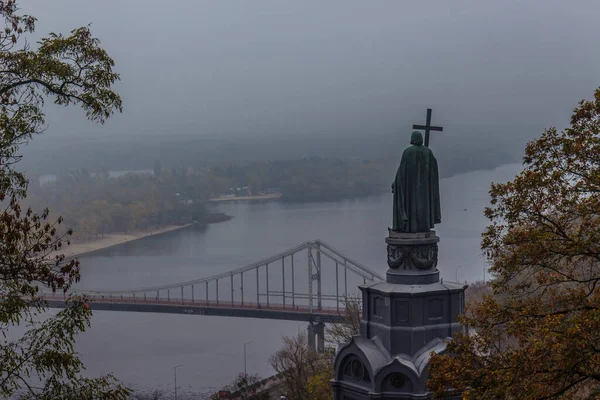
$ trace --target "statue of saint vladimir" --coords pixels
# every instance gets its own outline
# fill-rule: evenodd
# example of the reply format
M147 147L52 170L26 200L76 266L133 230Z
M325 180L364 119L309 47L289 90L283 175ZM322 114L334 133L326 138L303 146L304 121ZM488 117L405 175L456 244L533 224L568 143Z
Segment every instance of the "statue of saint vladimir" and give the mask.
M392 189L394 202L393 207L393 222L392 227L393 231L410 233L429 232L436 224L441 222L438 165L431 149L423 145L423 135L416 130L411 137L411 145L404 150Z

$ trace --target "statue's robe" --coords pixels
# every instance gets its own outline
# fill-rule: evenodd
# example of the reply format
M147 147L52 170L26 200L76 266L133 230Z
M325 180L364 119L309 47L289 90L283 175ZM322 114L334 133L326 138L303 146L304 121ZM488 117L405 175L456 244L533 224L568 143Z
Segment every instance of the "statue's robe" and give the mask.
M392 189L394 194L393 215L393 230L401 232L429 232L435 223L441 223L441 214L439 188L439 178L437 161L429 148L422 145L422 138L419 134L411 140L412 145L404 150Z

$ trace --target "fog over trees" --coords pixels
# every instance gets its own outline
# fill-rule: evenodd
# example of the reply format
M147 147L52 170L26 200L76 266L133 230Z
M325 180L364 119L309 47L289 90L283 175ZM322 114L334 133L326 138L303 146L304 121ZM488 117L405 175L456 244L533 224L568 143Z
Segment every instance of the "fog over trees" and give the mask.
M257 160L287 160L310 156L333 158L398 158L409 140L412 124L424 123L426 107L434 108L433 122L446 128L431 140L444 172L493 167L518 160L526 143L550 125L562 127L575 103L597 85L600 55L590 51L600 33L594 18L600 6L594 1L582 1L574 8L560 1L483 3L474 1L419 3L387 1L366 4L356 0L330 3L284 3L268 0L246 4L182 1L172 8L157 0L131 0L117 9L105 1L90 6L75 0L52 2L33 0L22 5L23 11L42 16L34 37L88 23L117 61L122 80L118 85L126 112L113 118L106 127L90 126L74 111L48 106L48 130L23 151L27 156L21 167L36 173L62 173L80 169L150 169L157 158L167 168L217 163L234 164Z

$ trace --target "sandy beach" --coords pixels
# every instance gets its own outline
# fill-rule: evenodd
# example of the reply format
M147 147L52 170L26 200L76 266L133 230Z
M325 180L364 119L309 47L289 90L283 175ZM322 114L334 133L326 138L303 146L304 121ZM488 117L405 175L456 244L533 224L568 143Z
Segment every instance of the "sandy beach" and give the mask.
M63 247L60 252L68 258L79 256L90 252L99 250L135 240L154 235L158 235L187 227L194 224L179 225L168 225L156 230L128 234L122 233L118 233L108 234L95 240L79 243L73 242L68 246Z

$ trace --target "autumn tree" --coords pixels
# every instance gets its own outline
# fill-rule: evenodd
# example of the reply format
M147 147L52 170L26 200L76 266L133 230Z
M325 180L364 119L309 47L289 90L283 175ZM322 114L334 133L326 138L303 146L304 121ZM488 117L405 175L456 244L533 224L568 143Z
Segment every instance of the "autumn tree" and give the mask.
M283 336L283 347L270 357L269 361L274 370L281 375L286 387L288 398L292 400L308 399L310 394L308 387L309 378L310 378L320 371L321 360L318 353L308 345L307 333L300 333L296 336L292 337Z
M333 398L333 393L331 381L334 377L334 366L335 352L331 351L327 351L324 353L319 355L318 362L315 366L311 376L308 378L307 385L307 400L328 400Z
M482 248L490 255L493 294L474 304L461 322L472 329L470 334L458 334L449 345L449 355L434 357L431 366L430 389L440 397L449 389L463 390L467 399L596 399L600 397L600 229L600 88L591 101L581 101L573 113L570 127L561 132L553 128L546 130L540 138L529 143L526 148L523 171L510 182L503 184L493 184L490 191L492 205L484 212L491 222L483 235Z
M27 179L13 168L20 158L19 148L45 127L43 104L46 99L52 99L57 105L79 105L86 113L88 118L102 123L116 111L121 111L121 99L110 87L120 77L112 71L114 62L100 46L87 27L75 29L69 35L53 34L41 40L32 48L25 37L34 31L36 18L26 15L20 15L15 0L1 0L0 13L6 25L0 32L0 294L0 329L5 339L0 344L0 395L5 398L68 399L125 399L130 392L118 384L113 377L87 378L82 375L83 365L73 348L76 336L89 325L91 312L84 298L68 298L68 307L49 318L42 314L46 307L39 290L66 293L74 282L79 280L79 262L57 255L71 233L59 229L62 219L52 220L47 209L39 214L21 208L20 202L27 191ZM19 325L28 329L24 334L15 338L13 327Z
M326 338L328 342L336 344L342 344L349 343L353 336L360 334L360 324L362 305L362 298L358 296L352 296L345 299L343 306L343 320L340 322L334 322L328 325L326 331L327 336Z
M289 399L320 400L332 398L333 394L331 384L334 374L334 350L330 348L320 355L308 345L306 333L299 333L296 337L283 337L284 346L269 359L275 371L279 373L284 381ZM360 334L360 323L362 299L356 295L345 299L343 313L343 321L329 324L326 331L326 340L333 344L347 343L356 335Z

